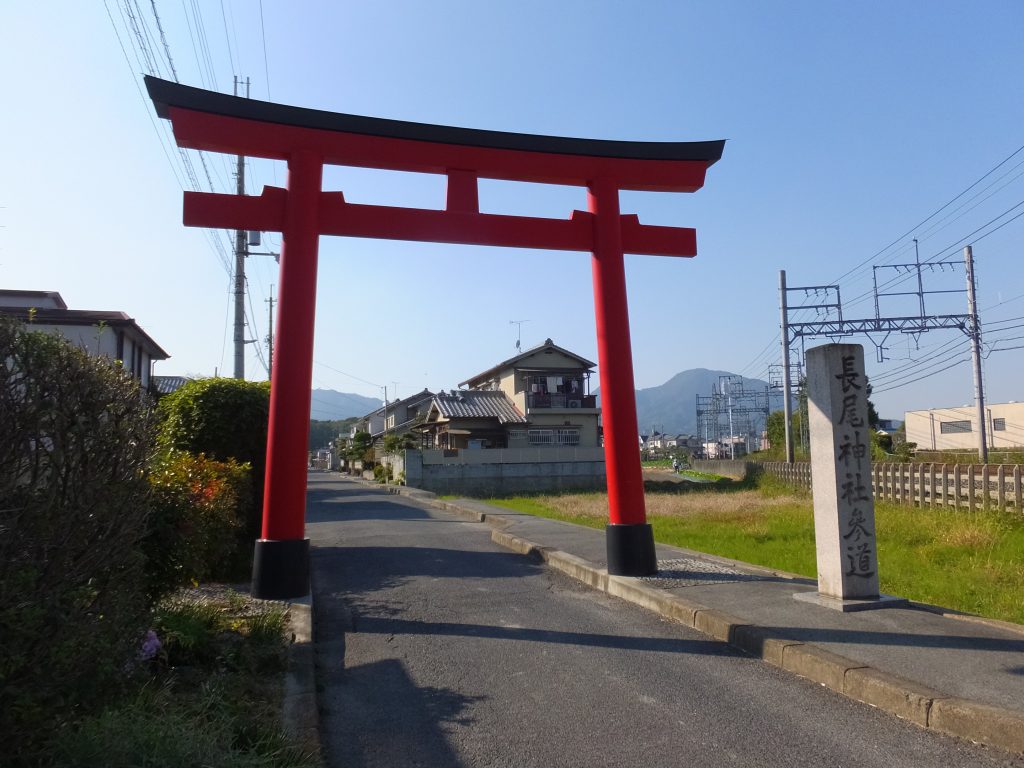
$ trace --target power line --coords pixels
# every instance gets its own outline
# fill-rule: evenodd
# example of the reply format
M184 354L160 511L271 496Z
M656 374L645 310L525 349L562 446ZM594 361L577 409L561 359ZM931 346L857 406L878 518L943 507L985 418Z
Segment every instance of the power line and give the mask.
M272 101L270 86L269 68L268 61L266 39L264 21L263 0L259 0L260 20L260 26L265 70L266 86L268 101Z
M229 35L228 24L224 4L224 0L220 0L220 6L221 8L225 34L225 38L227 45L229 60L233 73L238 71L235 66L235 62Z
M1023 152L1024 145L1021 145L959 193L897 238L878 251L848 270L833 282L837 283L855 274L890 251L906 238L939 216ZM928 236L937 231L942 222L952 223L1024 175L1018 173L997 188L997 186L1024 164L1022 160L1014 165L951 211L944 217L938 219L924 234ZM957 242L939 251L927 261L932 263L947 255L949 251L976 235L973 242L977 242L1019 218L1024 212L993 226L1000 219L1010 214L1019 207L1019 203L990 220ZM771 351L776 342L771 341L741 370L746 373L774 358ZM883 289L905 282L908 276L900 275L883 284ZM911 243L906 243L903 247L888 256L886 261L892 261L911 248ZM872 294L865 292L846 302L847 306L854 306ZM1007 303L1024 297L1023 295L1000 303ZM965 210L976 199L976 204Z
M318 365L332 371L346 376L379 389L384 386L361 378L318 361L314 360L313 362Z
M165 53L167 61L175 82L180 82L177 73L171 54L169 45L158 13L155 0L150 0L153 16L155 20L159 34Z
M961 192L916 225L905 232L889 244L836 279L831 282L836 283L840 282L873 261L892 247L914 232L930 220L936 216L1018 154L1024 151L1024 145L1022 145Z
M943 373L970 361L970 357L964 357L952 363L941 370L933 372L911 380L896 384L873 390L873 394L880 394L904 387L918 382L940 373Z

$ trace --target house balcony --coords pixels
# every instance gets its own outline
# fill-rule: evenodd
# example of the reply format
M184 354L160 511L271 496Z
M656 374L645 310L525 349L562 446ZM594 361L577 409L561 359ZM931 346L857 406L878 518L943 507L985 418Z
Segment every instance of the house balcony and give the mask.
M553 394L543 393L529 393L527 397L527 410L534 410L571 409L575 410L582 409L597 409L596 396L571 393L557 393Z

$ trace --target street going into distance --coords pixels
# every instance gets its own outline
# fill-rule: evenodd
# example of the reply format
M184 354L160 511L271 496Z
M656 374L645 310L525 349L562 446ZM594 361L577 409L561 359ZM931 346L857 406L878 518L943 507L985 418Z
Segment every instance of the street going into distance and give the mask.
M594 590L491 542L488 527L337 475L313 472L308 477L308 530L312 543L312 570L322 741L329 766L692 766L986 767L1020 765L1012 756L924 730L745 655L699 633Z

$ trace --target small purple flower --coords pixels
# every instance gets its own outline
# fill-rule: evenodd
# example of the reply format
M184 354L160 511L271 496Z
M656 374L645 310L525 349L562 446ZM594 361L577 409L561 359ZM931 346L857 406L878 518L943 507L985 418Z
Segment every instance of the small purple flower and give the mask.
M162 644L154 630L148 630L141 647L139 655L140 660L147 661L154 659L162 648Z

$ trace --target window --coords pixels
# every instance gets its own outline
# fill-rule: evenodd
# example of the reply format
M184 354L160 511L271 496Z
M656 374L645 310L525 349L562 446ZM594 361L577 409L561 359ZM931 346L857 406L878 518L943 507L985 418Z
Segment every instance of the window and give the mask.
M532 445L550 445L554 444L554 431L549 429L531 429L529 432L529 443Z
M1006 418L994 418L992 421L992 427L993 431L1006 431Z
M520 429L514 429L508 431L508 437L509 441L518 441L527 439L527 434L526 430Z
M563 446L575 446L580 444L580 429L557 429L557 444Z
M945 434L964 433L968 433L972 432L972 423L968 420L962 421L940 422L940 433Z

